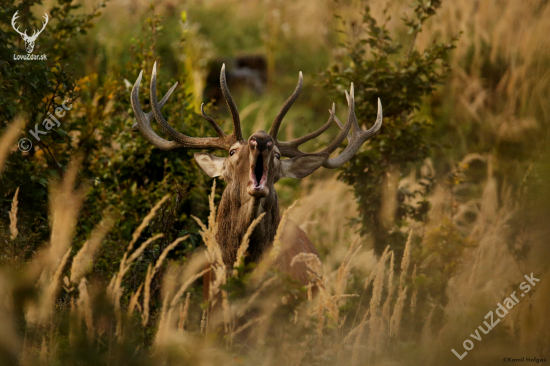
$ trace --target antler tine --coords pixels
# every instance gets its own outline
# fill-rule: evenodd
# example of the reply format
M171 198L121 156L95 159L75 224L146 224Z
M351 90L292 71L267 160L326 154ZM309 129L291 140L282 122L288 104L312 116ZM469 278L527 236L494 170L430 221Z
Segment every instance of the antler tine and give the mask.
M221 89L232 116L234 130L232 134L235 138L237 142L243 140L242 131L241 129L240 118L237 106L228 88L226 79L225 70L225 63L224 63L221 70L220 77L220 83Z
M42 29L38 31L37 29L33 30L33 32L32 36L28 37L31 39L36 39L42 32L45 28L48 22L49 18L47 14L45 12L45 16L42 17L45 18L45 22L41 22L43 23L43 25Z
M27 36L26 33L26 29L24 33L19 31L19 27L18 25L16 29L16 25L15 22L18 17L19 17L18 13L18 9L13 16L12 18L12 22L11 23L13 28L16 32L22 36L24 35Z
M137 126L144 136L154 145L160 149L165 150L188 149L228 149L232 144L231 140L218 137L211 137L199 138L186 136L174 130L167 122L164 118L160 109L164 105L174 89L176 85L173 86L159 104L156 94L156 61L153 68L150 89L150 97L153 111L147 114L142 111L139 101L139 86L143 72L141 72L132 90L131 100L133 109L136 116ZM154 116L157 122L175 141L168 141L158 136L151 127L150 122Z
M46 14L42 17L45 18L45 22L43 22L43 26L41 30L37 33L39 34L43 31L48 23L49 19L48 15L45 13Z
M201 113L203 118L209 122L214 129L218 135L218 136L222 138L227 139L228 137L214 120L204 112L204 103L202 103L201 106Z
M162 99L159 103L159 108L162 109L162 108L165 104L178 84L178 82L176 82L169 90ZM153 120L152 119L154 115L153 111L146 113L145 114L149 120ZM132 131L137 131L139 130L137 122L132 125ZM139 94L139 84L138 86L138 96ZM138 101L139 103L139 98Z
M356 153L365 141L366 141L378 133L382 125L383 115L382 107L380 99L378 97L378 109L376 122L371 128L366 131L364 131L360 128L354 114L354 126L351 138L348 137L349 144L340 155L333 159L328 159L322 166L326 168L332 169L340 167L349 161ZM353 96L351 98L351 103L354 103Z
M302 76L300 72L299 81L295 91L291 97L284 104L276 118L270 134L274 139L276 144L280 151L282 156L293 158L300 155L307 155L308 153L301 152L298 148L300 145L318 136L329 128L332 122L335 118L335 105L333 104L330 117L326 124L316 131L300 138L289 142L281 142L276 139L276 135L278 131L278 127L284 116L297 97L302 87ZM346 125L333 142L329 146L319 153L324 154L322 153L330 154L335 151L346 138L352 126L354 118L354 104L350 105L348 96L348 105L350 108ZM351 88L351 98L353 98L353 82Z
M330 117L328 122L318 130L305 136L289 142L282 142L275 140L278 147L282 155L290 158L302 155L312 155L312 154L301 152L298 148L298 146L311 139L318 136L328 128L334 119L341 131L332 143L326 148L320 152L313 154L325 154L329 155L337 149L347 137L348 145L336 158L327 160L322 166L331 169L336 168L341 166L351 159L365 141L369 139L373 136L380 130L382 122L382 108L380 100L378 100L378 115L375 124L368 131L363 131L359 126L355 113L354 86L352 82L349 95L345 90L346 98L348 102L348 114L345 126L339 121L335 114L335 108L334 103L330 111Z
M297 148L306 142L311 140L317 137L327 130L331 125L335 118L335 105L333 104L332 108L331 115L327 122L323 126L317 130L304 136L303 136L291 141L277 141L276 143L280 151L282 156L290 158L305 154Z
M291 96L287 99L283 105L275 118L269 134L277 142L277 137L280 126L282 121L286 114L293 104L298 97L301 91L303 83L303 76L301 70L299 73L299 79L295 90ZM319 134L323 132L322 130Z
M163 139L156 134L152 129L150 123L153 117L153 112L148 113L144 113L139 102L139 88L143 73L143 71L141 71L132 89L131 96L131 102L133 111L134 111L137 123L135 125L139 129L146 139L159 149L167 151L182 149L176 142Z
M335 121L339 128L342 130L344 129L344 126L339 119L335 116ZM347 136L348 144L351 143L352 139L351 133L350 135L349 132ZM329 109L329 113L331 112Z

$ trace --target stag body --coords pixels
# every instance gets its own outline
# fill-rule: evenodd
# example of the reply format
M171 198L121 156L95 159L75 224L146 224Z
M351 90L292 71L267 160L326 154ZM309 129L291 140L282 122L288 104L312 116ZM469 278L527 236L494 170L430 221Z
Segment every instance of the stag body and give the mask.
M32 53L34 48L35 42L37 38L42 32L45 28L49 20L49 18L46 13L44 17L45 21L43 24L42 29L38 31L34 30L33 34L30 36L27 35L27 29L23 32L19 32L19 27L16 28L15 22L18 17L18 11L16 11L13 17L11 22L12 26L16 32L20 34L25 43L25 48L28 53Z
M231 135L226 135L214 120L205 114L201 105L202 115L213 127L219 137L194 138L176 132L164 119L161 109L177 84L170 89L159 103L156 94L156 62L151 77L150 97L153 111L146 114L141 109L139 99L139 88L142 72L133 87L131 102L137 120L132 129L138 129L149 141L162 150L191 149L223 149L229 151L228 158L222 158L206 153L195 153L194 157L201 168L211 177L220 177L228 183L221 200L217 217L218 225L217 241L220 245L225 266L229 269L234 265L242 239L253 220L265 214L251 235L246 260L250 262L259 262L272 246L280 219L278 202L274 184L283 177L300 178L306 177L322 166L329 168L341 167L353 156L363 143L379 131L382 123L382 110L379 100L377 121L371 129L364 131L360 128L355 117L353 83L348 96L348 117L344 127L335 115L334 103L327 123L316 131L292 141L279 141L277 137L282 120L300 93L303 81L301 72L296 90L282 107L275 119L269 134L263 131L256 132L247 140L243 140L238 110L226 84L224 64L220 76L221 89L232 115L234 130ZM305 234L298 226L289 220L284 227L278 264L281 269L306 285L309 280L304 263L291 264L292 258L300 253L311 253L318 256L317 251ZM335 120L342 131L326 149L318 153L305 153L297 149L300 145L318 136L329 128ZM169 141L158 136L150 127L153 117L174 141ZM336 157L330 160L329 155L337 149L347 137L349 145ZM209 285L210 279L208 275L205 279L205 289Z

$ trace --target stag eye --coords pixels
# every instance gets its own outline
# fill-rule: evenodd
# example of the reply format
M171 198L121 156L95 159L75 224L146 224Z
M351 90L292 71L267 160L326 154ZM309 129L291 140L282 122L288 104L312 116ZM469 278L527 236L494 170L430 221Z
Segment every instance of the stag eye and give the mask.
M229 156L232 156L236 153L237 149L232 149L229 154L231 155Z
M280 160L281 155L279 153L275 153L276 158L279 160Z

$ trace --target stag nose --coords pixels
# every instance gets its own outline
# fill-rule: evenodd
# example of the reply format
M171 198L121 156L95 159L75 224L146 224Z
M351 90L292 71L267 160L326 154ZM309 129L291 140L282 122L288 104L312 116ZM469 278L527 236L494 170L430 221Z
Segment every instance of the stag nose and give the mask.
M265 132L264 131L260 131L252 135L249 139L249 144L252 150L253 149L257 149L261 152L268 149L272 148L273 144L273 140L271 136Z

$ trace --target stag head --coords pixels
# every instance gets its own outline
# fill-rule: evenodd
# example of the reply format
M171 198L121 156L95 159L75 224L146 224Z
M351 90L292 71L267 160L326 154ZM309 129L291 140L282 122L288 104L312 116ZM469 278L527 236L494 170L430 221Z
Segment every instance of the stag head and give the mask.
M335 115L335 107L333 103L328 121L316 131L291 141L278 141L278 133L282 120L300 93L304 81L300 72L297 86L294 92L283 105L276 117L269 133L258 131L245 140L242 135L238 109L228 89L225 74L225 65L222 66L220 77L221 88L232 115L234 130L231 135L226 135L214 120L206 114L201 106L202 115L212 126L219 137L199 138L186 136L174 130L166 121L161 113L161 109L175 88L177 83L171 88L159 103L156 94L156 62L152 74L150 89L150 98L153 111L146 114L142 111L139 100L139 88L142 76L142 71L132 89L131 100L136 119L133 130L139 130L153 145L162 150L197 149L228 150L229 154L226 158L219 157L206 153L195 153L194 158L202 169L211 177L220 177L228 182L228 189L241 192L240 197L259 198L276 195L273 184L283 177L300 178L306 177L322 166L333 169L341 166L351 159L363 143L378 132L382 123L382 106L378 99L378 114L375 124L365 132L359 127L354 110L354 90L352 82L349 96L346 90L348 105L348 114L346 124L342 124ZM325 149L316 153L306 153L299 150L299 146L317 137L329 128L333 121L337 123L341 131L334 141ZM162 138L153 131L150 124L153 116L161 127L174 141L169 141ZM329 158L330 154L336 150L347 137L348 145L336 158Z
M17 10L12 18L11 24L14 30L21 35L25 43L25 48L28 53L32 53L34 48L35 42L37 38L42 32L47 24L49 20L47 13L43 18L46 20L43 23L42 29L40 31L34 30L32 35L30 36L27 35L27 29L23 32L19 32L19 27L16 28L15 22L18 17L18 12Z

